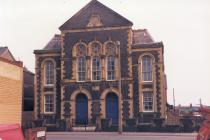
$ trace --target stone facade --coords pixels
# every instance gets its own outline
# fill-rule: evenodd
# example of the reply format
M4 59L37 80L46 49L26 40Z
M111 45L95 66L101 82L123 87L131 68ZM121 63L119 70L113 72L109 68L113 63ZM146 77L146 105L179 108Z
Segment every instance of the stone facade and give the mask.
M117 125L118 123L114 124L116 114L118 113L121 105L123 122L124 126L135 125L141 123L150 123L155 119L165 119L167 98L166 93L166 82L164 70L163 43L154 41L146 30L132 30L133 23L123 17L102 4L96 0L93 0L60 27L61 35L55 35L51 41L41 50L34 50L36 60L35 83L35 118L38 120L44 120L46 126L50 127L61 128L72 131L72 127L77 126L78 117L83 113L88 116L85 125L96 125L98 130ZM150 74L149 81L142 80L144 70L143 65L143 59L146 55L150 61L144 63L147 65L151 63L150 68ZM113 57L114 78L110 80L108 77L108 58ZM100 60L96 65L98 64L100 77L96 81L94 78L94 62L96 58ZM86 103L80 103L79 96L81 95L86 96L87 102L86 106L87 110L78 111L80 106ZM108 108L113 105L113 109L118 107L117 113ZM108 43L112 45L111 52L108 49ZM115 94L119 103L114 103ZM121 90L119 90L119 82L121 79ZM108 94L111 99L111 92L113 96L109 103ZM80 67L86 69L80 73ZM123 97L119 100L119 94ZM79 76L82 72L84 77ZM145 93L149 93L147 98Z

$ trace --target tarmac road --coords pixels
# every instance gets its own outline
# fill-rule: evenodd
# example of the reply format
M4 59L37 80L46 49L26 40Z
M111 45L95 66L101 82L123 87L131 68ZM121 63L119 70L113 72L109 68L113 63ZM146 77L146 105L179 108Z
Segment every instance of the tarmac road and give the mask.
M197 134L195 133L141 133L124 133L121 135L115 132L108 133L106 132L48 132L47 135L47 140L195 140Z

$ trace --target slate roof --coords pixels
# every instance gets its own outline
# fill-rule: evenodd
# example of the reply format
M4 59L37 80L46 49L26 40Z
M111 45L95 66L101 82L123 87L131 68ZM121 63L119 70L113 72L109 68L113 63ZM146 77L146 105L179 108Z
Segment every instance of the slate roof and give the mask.
M138 44L143 44L154 43L154 41L151 36L147 30L148 29L140 29L136 30L133 30L133 36L132 43L133 45Z
M59 28L60 30L77 29L91 28L92 27L87 27L91 15L95 14L99 15L102 23L103 24L102 27L107 27L126 26L132 26L133 24L133 23L116 12L96 0L92 0L84 7L80 10L73 16L68 20Z
M60 50L61 48L61 35L57 34L54 35L54 36L49 42L43 49L46 50Z
M10 51L9 51L8 47L0 47L0 61L1 61L15 65L21 67L23 66L23 63L20 61L16 61L14 57Z
M162 42L155 42L152 38L147 30L148 29L140 29L136 30L133 30L133 35L132 42L133 46L137 46L141 45L141 47L148 47L152 45L155 47L154 45L162 45ZM54 36L43 49L43 50L48 51L53 50L51 51L55 50L59 50L57 51L61 50L61 35L59 34L55 34Z
M0 47L0 56L9 48L7 47Z
M23 69L23 71L29 73L33 75L35 75L32 71L28 70L28 68L24 66Z
M7 59L11 61L16 61L14 57L10 51L9 51L8 47L0 47L0 57L3 58Z

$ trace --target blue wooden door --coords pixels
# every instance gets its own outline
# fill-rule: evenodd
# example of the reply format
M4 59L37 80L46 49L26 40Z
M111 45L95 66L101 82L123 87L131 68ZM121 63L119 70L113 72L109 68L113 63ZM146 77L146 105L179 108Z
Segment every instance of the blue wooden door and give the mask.
M112 120L112 124L118 124L118 96L114 93L109 93L106 97L106 118L110 119Z
M87 125L88 121L88 100L85 94L78 94L76 98L76 124L81 125Z

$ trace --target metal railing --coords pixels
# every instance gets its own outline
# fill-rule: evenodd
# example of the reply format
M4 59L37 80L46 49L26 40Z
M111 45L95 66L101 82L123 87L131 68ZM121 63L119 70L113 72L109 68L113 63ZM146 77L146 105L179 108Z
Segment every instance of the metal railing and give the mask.
M91 120L93 119L72 119L72 124L73 128L75 126L85 126L83 127L94 125L93 121Z

